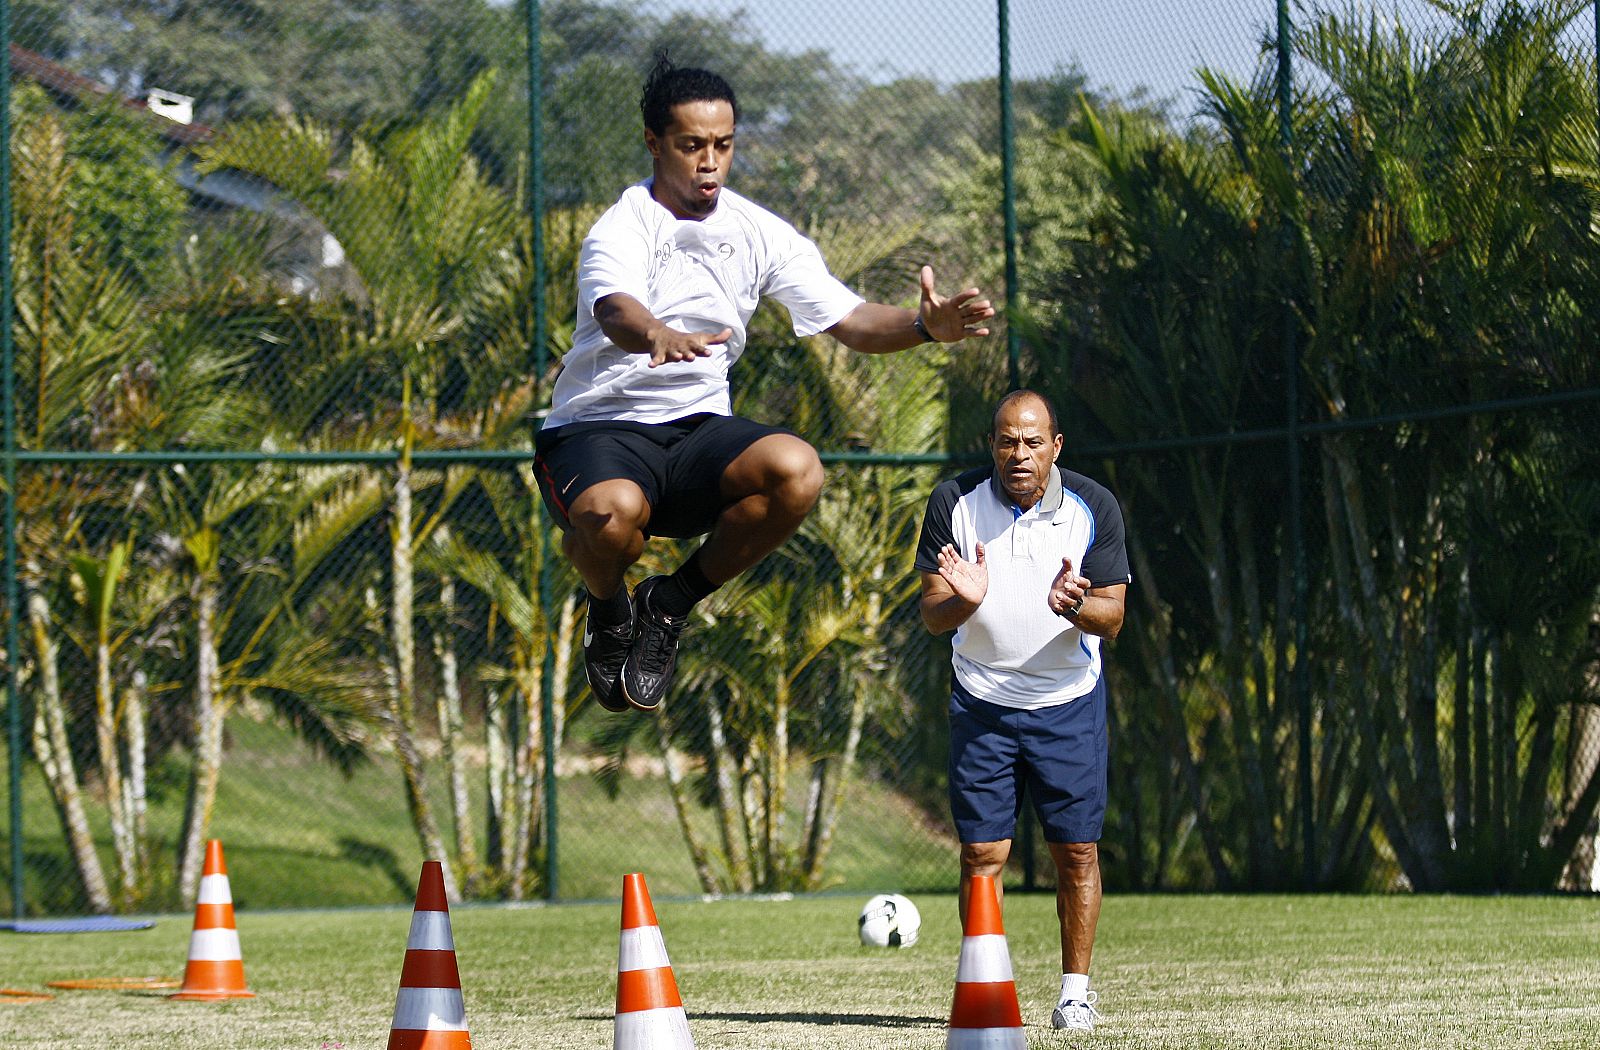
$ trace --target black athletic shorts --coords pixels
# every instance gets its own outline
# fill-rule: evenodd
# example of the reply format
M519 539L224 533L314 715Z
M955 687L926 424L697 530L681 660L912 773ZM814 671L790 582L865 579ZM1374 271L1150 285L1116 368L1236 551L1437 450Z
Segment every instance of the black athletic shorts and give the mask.
M535 471L544 502L563 528L569 525L567 510L585 489L604 480L629 479L639 485L652 509L645 534L684 538L709 533L726 504L721 493L721 479L728 466L751 445L767 435L793 433L735 416L699 414L659 424L624 421L581 421L541 430L536 437Z

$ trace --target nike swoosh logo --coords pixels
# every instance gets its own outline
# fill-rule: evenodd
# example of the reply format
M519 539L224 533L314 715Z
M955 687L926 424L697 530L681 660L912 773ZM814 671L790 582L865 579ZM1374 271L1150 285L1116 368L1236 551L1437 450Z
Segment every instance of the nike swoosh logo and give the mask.
M572 478L562 488L560 491L560 495L565 495L576 482L577 478Z
M586 619L582 644L586 648L590 645L594 636L592 627Z

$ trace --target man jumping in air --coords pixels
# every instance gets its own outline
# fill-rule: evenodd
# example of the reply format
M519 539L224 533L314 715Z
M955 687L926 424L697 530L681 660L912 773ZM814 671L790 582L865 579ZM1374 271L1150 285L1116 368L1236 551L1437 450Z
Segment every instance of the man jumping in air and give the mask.
M671 680L680 635L693 605L773 551L795 532L818 499L824 473L816 451L794 433L733 416L727 374L746 346L746 325L764 295L787 307L797 337L826 333L860 353L893 353L930 341L951 342L985 334L994 310L974 287L947 298L936 295L931 268L922 267L920 308L913 310L866 302L830 274L816 246L781 218L725 188L732 160L739 106L724 78L700 69L675 67L662 54L648 75L641 100L645 143L654 164L651 178L630 188L596 223L581 246L576 333L555 386L552 409L537 437L536 470L543 498L563 531L563 550L580 572L589 593L584 665L595 697L607 710L657 709ZM705 541L672 575L647 578L629 595L623 578L650 536L689 537L710 533Z

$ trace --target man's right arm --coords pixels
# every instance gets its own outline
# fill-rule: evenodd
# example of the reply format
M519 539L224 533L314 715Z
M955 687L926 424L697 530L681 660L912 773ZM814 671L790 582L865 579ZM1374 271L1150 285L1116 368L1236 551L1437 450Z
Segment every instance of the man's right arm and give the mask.
M660 321L638 300L626 293L612 293L597 299L594 305L594 317L606 337L617 347L627 352L647 354L651 357L651 367L670 362L688 361L712 355L711 347L726 342L733 334L731 329L725 328L715 333L685 333L672 328Z
M922 593L920 608L925 624L931 632L937 634L954 629L967 621L984 601L988 586L988 572L984 545L980 541L975 548L975 560L971 562L964 560L954 543L947 543L937 551L937 571L922 570Z
M939 485L929 497L919 536L915 567L920 575L920 610L925 626L934 635L958 628L971 617L985 597L988 583L985 552L981 543L975 544L975 562L967 562L961 557L954 531L954 516L959 497L958 482L951 481Z
M978 608L979 603L971 602L957 594L940 572L921 572L921 587L920 610L924 624L929 632L936 635L956 629L968 620Z

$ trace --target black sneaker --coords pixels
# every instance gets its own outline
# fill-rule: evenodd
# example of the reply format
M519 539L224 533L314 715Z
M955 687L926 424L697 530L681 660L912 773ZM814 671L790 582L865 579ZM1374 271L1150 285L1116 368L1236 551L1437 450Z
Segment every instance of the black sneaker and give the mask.
M600 705L608 711L621 712L628 710L630 705L620 692L618 683L633 640L634 623L638 618L631 603L628 621L613 625L596 627L592 608L586 617L585 630L583 641L586 675L593 694Z
M665 577L649 577L637 587L634 594L636 636L622 668L619 692L631 706L644 711L653 711L658 708L670 683L675 667L678 639L687 622L687 618L666 614L652 608L649 597Z

